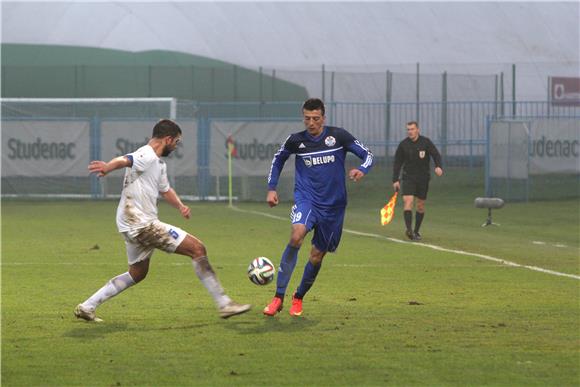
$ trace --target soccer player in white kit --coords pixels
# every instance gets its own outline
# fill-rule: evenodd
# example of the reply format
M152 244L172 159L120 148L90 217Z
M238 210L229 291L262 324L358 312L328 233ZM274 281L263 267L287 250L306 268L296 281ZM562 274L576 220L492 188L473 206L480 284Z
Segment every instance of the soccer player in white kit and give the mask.
M119 232L124 236L129 266L128 271L111 279L100 289L85 301L77 306L74 311L77 318L89 321L103 321L96 316L95 310L101 304L144 279L147 275L151 256L156 248L171 253L175 253L191 257L196 274L213 298L218 308L221 318L227 318L249 311L252 305L235 303L225 293L208 260L205 246L200 240L177 227L159 221L157 211L157 201L159 194L172 206L179 210L183 218L190 219L190 208L182 203L176 192L169 186L166 163L160 158L167 156L176 149L182 134L180 127L172 121L166 119L158 122L154 127L152 137L148 144L129 154L115 158L108 162L100 161L91 161L88 167L90 173L95 173L100 177L120 168L126 168L121 199L118 206L116 219Z

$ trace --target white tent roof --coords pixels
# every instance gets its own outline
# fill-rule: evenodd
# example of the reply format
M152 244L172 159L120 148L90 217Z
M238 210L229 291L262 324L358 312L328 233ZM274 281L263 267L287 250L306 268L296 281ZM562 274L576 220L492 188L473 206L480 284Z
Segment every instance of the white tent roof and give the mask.
M506 64L525 64L542 79L545 88L545 75L579 76L579 2L316 2L18 2L2 1L2 42L83 46L138 51L159 49L183 52L217 59L253 68L258 67L295 70L318 69L324 63L328 69L356 71L414 69L414 63L431 64L434 70L493 73L507 70Z

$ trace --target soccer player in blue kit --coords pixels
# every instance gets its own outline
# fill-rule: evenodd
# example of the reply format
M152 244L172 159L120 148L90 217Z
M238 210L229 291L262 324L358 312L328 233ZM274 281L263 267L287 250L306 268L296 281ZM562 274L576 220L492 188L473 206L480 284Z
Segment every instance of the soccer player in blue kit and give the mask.
M308 232L314 230L310 256L305 268L301 282L292 298L292 303L289 313L293 316L300 316L302 312L302 300L313 284L321 267L322 261L327 252L334 252L340 242L347 199L345 179L345 161L347 152L351 152L364 161L360 166L349 171L349 178L356 182L365 176L371 168L374 156L364 145L343 128L325 126L325 105L320 99L312 98L305 101L302 108L304 125L306 130L289 136L274 157L268 179L267 201L271 208L280 203L276 190L279 177L285 163L291 154L295 154L295 175L294 204L290 215L292 224L290 240L282 255L278 272L276 293L271 303L265 307L263 314L273 316L282 310L286 290L297 261L298 252Z

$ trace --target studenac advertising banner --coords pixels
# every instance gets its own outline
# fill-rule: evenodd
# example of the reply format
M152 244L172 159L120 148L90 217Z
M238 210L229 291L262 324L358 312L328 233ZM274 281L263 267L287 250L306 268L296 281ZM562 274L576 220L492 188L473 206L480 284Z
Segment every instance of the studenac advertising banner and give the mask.
M107 161L113 158L131 153L147 143L151 137L153 129L157 121L101 121L101 159ZM191 122L178 123L182 131L182 140L178 145L177 149L168 156L162 159L166 161L168 174L170 178L177 176L195 176L197 172L197 127L195 123Z
M88 176L87 168L90 156L90 123L86 121L41 121L37 120L21 121L11 121L7 120L2 122L2 177L13 176L40 177L55 176Z
M268 176L273 157L290 134L304 130L304 124L299 121L271 121L255 122L227 121L212 121L211 128L211 155L210 166L212 175L223 176L228 176L228 144L232 145L232 172L234 176ZM284 166L283 175L294 172L294 157L290 157Z
M531 122L530 135L529 153L530 159L530 174L559 173L580 173L580 119L575 118L561 119L537 119Z

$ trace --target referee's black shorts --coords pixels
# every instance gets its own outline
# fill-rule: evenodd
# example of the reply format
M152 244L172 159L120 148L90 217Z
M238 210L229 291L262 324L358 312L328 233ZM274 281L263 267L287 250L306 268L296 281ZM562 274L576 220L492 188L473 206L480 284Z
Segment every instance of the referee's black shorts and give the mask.
M426 200L429 187L429 177L404 176L402 180L402 195L412 195L422 200Z

